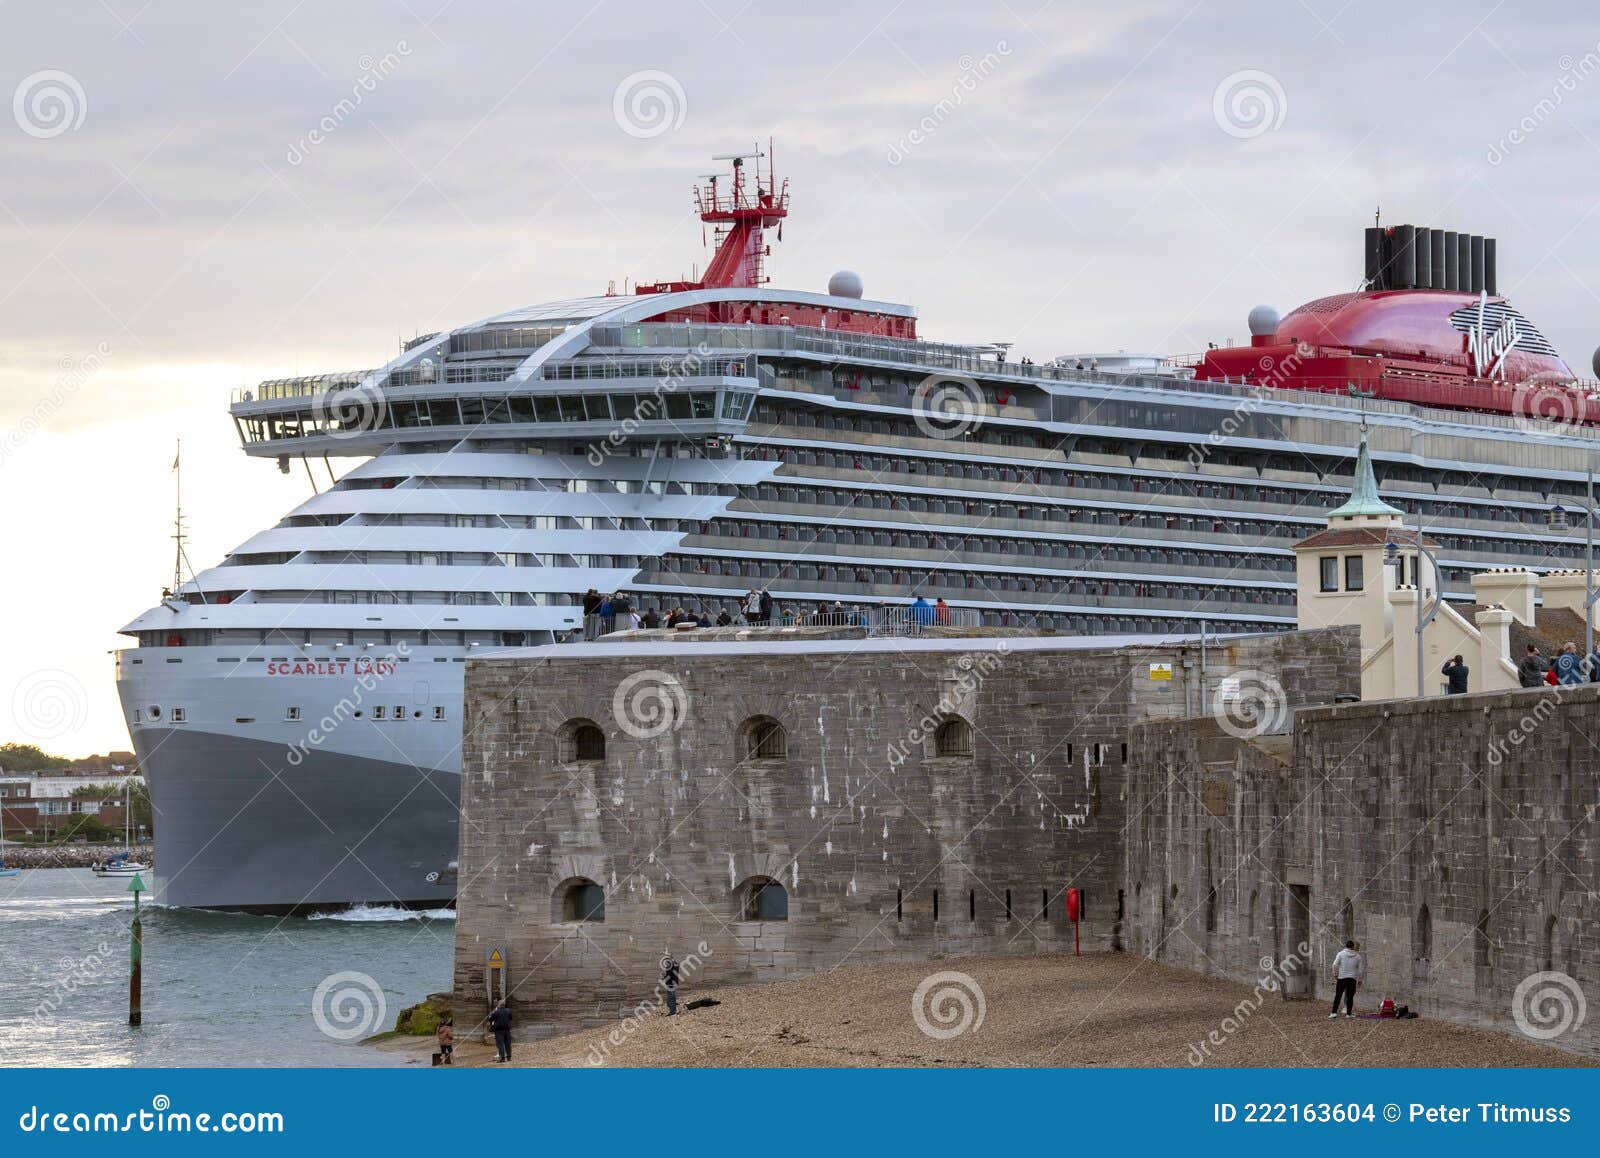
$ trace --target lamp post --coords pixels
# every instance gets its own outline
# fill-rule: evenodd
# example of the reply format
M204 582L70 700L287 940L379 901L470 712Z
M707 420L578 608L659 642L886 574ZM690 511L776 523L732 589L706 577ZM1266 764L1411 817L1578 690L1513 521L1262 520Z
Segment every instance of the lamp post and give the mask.
M1418 558L1426 557L1431 566L1437 586L1431 606L1426 615L1422 615L1421 604L1422 593L1420 567L1414 577L1418 593L1418 615L1414 630L1416 638L1416 685L1418 699L1426 696L1424 681L1423 635L1425 628L1436 618L1442 599L1442 576L1435 555L1424 546L1420 513L1417 522L1415 545L1418 552ZM1399 558L1399 546L1391 539L1385 545L1385 561L1392 562Z

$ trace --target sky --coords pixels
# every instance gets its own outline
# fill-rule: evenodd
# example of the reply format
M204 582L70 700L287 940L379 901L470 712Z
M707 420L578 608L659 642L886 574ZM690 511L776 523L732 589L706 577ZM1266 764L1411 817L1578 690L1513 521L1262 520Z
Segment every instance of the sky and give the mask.
M127 746L109 654L172 576L173 450L181 437L190 560L200 570L311 495L307 478L244 455L226 409L231 391L280 375L378 367L408 338L528 304L688 274L707 260L689 192L713 156L771 140L793 207L769 268L776 286L822 290L834 269L859 271L868 297L916 305L926 338L1014 342L1018 357L1123 349L1178 355L1245 333L1246 312L1357 288L1362 233L1374 215L1499 237L1500 288L1586 373L1600 313L1600 12L1587 3L1297 1L1271 3L968 3L883 0L503 3L433 0L225 5L178 0L2 1L0 14L0 188L0 592L9 611L0 661L0 737L75 756Z

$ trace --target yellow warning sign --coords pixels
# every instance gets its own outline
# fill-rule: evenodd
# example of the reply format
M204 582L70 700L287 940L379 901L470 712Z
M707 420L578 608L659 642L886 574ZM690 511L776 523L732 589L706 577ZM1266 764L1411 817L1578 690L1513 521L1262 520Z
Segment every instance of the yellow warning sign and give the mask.
M491 951L488 960L488 965L492 968L503 967L504 963L503 955L500 949L496 948Z
M1172 663L1151 663L1149 667L1149 679L1159 681L1170 681L1173 677Z

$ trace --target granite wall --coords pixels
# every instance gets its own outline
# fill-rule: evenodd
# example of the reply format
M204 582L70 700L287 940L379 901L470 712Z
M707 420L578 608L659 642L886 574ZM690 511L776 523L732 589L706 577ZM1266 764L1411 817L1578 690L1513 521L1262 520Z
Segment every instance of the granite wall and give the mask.
M1059 641L994 637L912 641L800 639L748 631L701 643L656 640L547 648L468 662L455 984L459 1025L482 1018L488 954L500 949L519 1033L535 1036L613 1021L650 999L665 950L687 963L686 998L696 985L750 983L802 976L846 963L947 959L982 953L1069 952L1074 940L1063 902L1067 888L1082 890L1084 950L1124 948L1130 899L1125 869L1130 729L1141 719L1182 717L1221 695L1227 709L1244 708L1251 679L1273 680L1290 703L1320 702L1359 688L1358 645L1351 629L1242 638L1206 648L1204 693L1198 647L1087 649ZM776 725L764 748L750 755L756 733Z

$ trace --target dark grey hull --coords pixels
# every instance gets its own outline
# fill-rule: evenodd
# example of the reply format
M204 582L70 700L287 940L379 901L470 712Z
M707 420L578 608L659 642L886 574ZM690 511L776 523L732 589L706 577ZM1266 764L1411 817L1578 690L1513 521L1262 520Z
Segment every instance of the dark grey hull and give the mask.
M403 764L311 749L298 765L289 763L285 746L189 729L140 729L133 738L149 783L155 815L157 901L166 905L276 913L307 912L362 904L437 907L454 903L459 791L459 774L419 770Z

